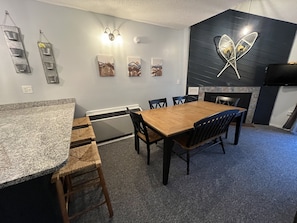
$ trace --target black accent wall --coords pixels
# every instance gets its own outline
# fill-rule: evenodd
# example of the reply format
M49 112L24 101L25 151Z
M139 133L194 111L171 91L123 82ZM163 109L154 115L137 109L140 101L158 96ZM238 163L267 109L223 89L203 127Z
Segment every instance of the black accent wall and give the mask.
M287 63L288 59L295 36L297 25L292 23L276 20L232 10L228 10L224 12L195 25L191 26L187 84L188 87L203 86L263 86L265 75L265 69L268 64L277 63ZM217 54L215 42L224 34L227 34L236 44L238 40L242 38L242 30L247 24L254 28L249 32L258 32L259 36L254 45L247 54L237 61L237 69L242 79L238 79L234 70L231 66L225 70L218 79L217 75L227 63ZM269 120L274 103L279 88L271 87L266 87L261 90L259 102L264 101L272 106L268 107L263 111L259 105L255 113L263 113L262 115L255 114L256 118L266 116L264 119ZM268 124L266 120L265 123L259 124Z
M224 12L191 27L190 42L188 70L188 86L262 86L264 81L265 69L268 64L273 63L287 63L290 52L294 39L297 25L290 23L249 14L232 10L228 10ZM235 44L242 36L242 29L249 23L253 28L251 31L259 32L259 36L251 50L247 54L237 61L237 66L241 79L239 80L231 67L227 68L222 75L218 79L216 76L226 64L217 53L214 39L226 34L231 37Z

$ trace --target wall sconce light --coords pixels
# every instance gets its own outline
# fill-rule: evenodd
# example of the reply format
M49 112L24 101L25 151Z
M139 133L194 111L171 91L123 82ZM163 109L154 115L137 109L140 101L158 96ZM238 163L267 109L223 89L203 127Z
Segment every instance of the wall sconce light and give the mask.
M121 37L120 33L118 29L115 29L111 32L110 28L106 27L104 33L105 38L110 40L111 41L117 40L121 39Z
M250 21L250 13L252 2L252 0L250 0L249 4L248 13L247 24L243 27L242 32L243 35L248 35L246 34L250 33L251 29L252 29L251 25L248 23L250 23L249 19Z

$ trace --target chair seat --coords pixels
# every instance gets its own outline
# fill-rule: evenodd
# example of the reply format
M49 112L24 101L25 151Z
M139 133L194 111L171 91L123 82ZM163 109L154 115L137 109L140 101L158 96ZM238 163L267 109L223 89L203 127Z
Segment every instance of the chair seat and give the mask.
M71 149L69 153L69 157L67 161L67 164L59 170L56 174L60 175L58 176L56 177L63 177L67 175L69 175L84 169L92 167L97 167L101 165L101 159L97 150L97 146L95 142L94 141L89 144L78 147Z
M184 149L187 150L191 150L196 149L196 148L204 145L218 138L224 134L220 134L209 138L208 139L198 143L194 145L190 145L189 147L188 143L191 135L187 133L180 136L175 137L174 140L176 142Z
M72 130L71 139L71 148L83 145L95 140L96 139L94 131L92 126L89 126L87 127L75 129Z
M163 139L162 136L161 137L158 133L151 129L147 127L148 139L150 140L147 142L145 135L140 132L137 133L138 136L144 141L151 144L152 143L154 143Z
M91 125L91 122L88 116L84 117L76 118L73 120L73 126L72 124L73 129L79 128L86 127Z
M98 150L95 140L89 144L74 148L69 150L69 157L67 161L65 166L64 166L53 174L51 179L52 183L55 183L60 207L61 212L64 223L69 223L71 219L75 218L87 212L104 204L106 204L109 212L109 216L112 217L113 216L113 212L110 200L102 170L101 165L102 165L100 156ZM82 211L69 215L69 202L73 195L78 192L88 187L92 187L97 184L102 190L104 197L104 202L100 197L96 204L92 204L82 210ZM99 175L95 178L90 179L89 173L94 171ZM84 180L82 181L73 183L73 179L78 177Z

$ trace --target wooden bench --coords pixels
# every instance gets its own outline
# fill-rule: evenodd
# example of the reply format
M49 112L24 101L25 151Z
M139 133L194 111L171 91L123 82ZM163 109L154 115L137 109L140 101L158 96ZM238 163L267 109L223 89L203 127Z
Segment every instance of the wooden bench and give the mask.
M226 133L231 122L238 113L240 111L235 109L230 109L232 110L228 110L214 114L194 123L193 130L184 134L178 136L173 139L180 147L186 151L186 159L182 155L185 153L177 154L181 158L187 162L187 174L189 174L190 151L195 150L204 145L211 142L210 146L217 145L215 144L220 144L222 148L223 153L225 154L224 143L223 145L222 135Z

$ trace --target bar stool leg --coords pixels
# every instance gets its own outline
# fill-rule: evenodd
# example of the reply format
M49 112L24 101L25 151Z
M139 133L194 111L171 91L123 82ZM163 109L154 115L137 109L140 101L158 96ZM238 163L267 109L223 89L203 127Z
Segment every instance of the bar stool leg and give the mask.
M69 208L69 204L71 197L71 191L73 190L72 185L72 183L70 175L66 176L64 178L64 183L66 186L65 185L66 192L63 194L65 194L66 202L65 200L66 204L66 209L68 212Z
M105 199L108 209L109 213L109 217L112 217L113 215L113 211L111 203L108 192L105 181L103 173L101 167L101 166L100 164L97 168L98 174L100 179L100 183L103 193L105 197Z
M69 220L68 214L66 208L66 204L64 194L63 185L61 180L60 178L54 183L56 184L56 188L58 196L59 203L62 216L63 220L64 223L67 223L71 222Z

